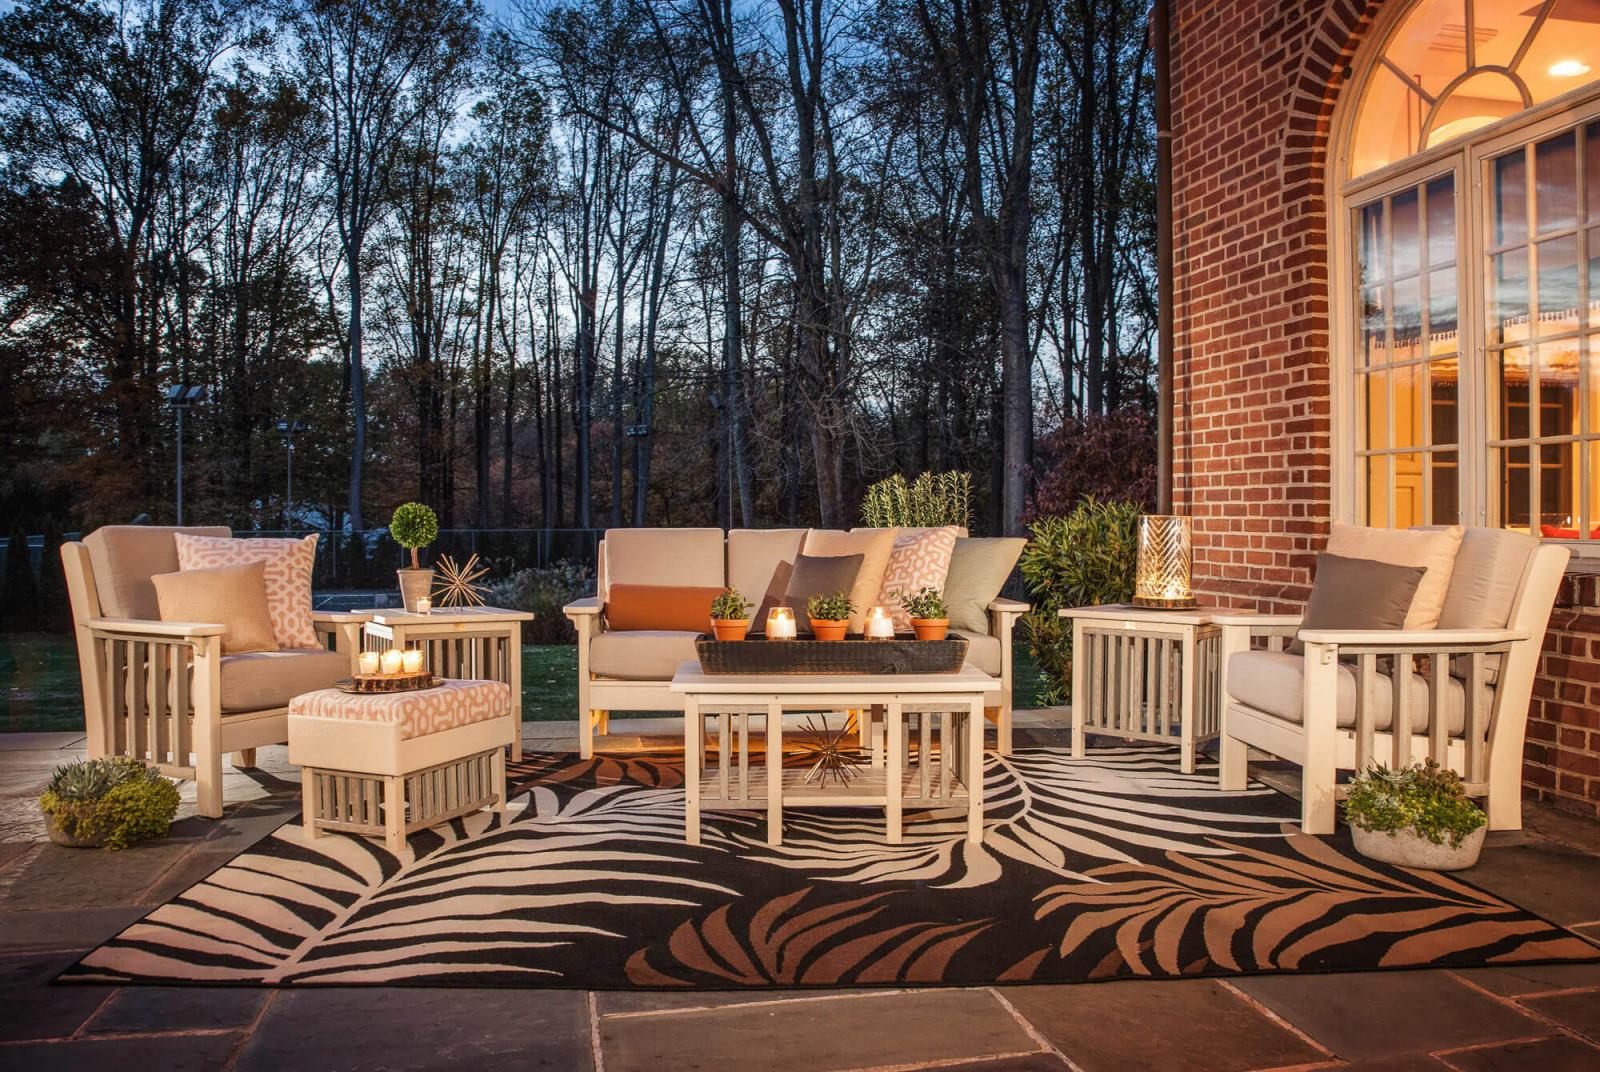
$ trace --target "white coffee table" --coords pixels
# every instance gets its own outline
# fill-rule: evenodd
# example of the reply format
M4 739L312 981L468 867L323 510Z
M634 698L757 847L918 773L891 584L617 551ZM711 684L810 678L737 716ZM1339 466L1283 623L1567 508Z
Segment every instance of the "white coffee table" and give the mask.
M984 710L1001 687L998 679L968 668L955 673L884 675L755 675L707 674L693 661L681 664L670 687L684 696L686 841L699 844L701 810L751 810L767 812L769 845L781 844L784 807L883 807L889 844L901 842L903 807L948 807L966 803L968 842L979 843L983 835L983 756ZM845 784L807 781L807 769L771 761L782 754L784 712L842 713L866 707L880 710L885 740L885 763L861 768ZM751 778L750 716L759 718L765 738L764 777ZM910 714L919 716L918 763L907 769ZM706 754L705 717L718 718L718 740L714 765Z

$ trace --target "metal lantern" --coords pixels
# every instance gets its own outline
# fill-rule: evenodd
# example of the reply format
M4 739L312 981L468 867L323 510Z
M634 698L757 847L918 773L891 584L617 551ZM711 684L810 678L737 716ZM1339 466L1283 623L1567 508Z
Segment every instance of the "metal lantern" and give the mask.
M1189 517L1171 515L1147 514L1141 517L1135 591L1132 602L1138 606L1163 609L1184 609L1198 606L1191 587L1192 527Z

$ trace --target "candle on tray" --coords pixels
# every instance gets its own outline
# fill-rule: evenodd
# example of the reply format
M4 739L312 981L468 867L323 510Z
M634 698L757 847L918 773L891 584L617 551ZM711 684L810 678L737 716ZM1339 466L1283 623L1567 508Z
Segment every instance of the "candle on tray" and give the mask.
M421 672L423 668L423 652L419 649L408 649L403 652L402 659L403 669L406 674L416 674Z
M381 672L386 675L399 674L402 670L403 662L401 650L391 648L381 654Z
M775 607L769 613L766 628L766 637L770 640L794 640L797 635L797 626L791 609L787 607Z
M380 654L375 651L361 652L358 658L359 666L359 673L364 676L370 676L378 674L380 669Z
M427 614L431 612L431 598L425 596L419 597L416 601L416 613L423 614Z
M870 639L892 639L894 635L894 625L892 619L884 607L875 605L871 610L864 624L864 632L866 637Z

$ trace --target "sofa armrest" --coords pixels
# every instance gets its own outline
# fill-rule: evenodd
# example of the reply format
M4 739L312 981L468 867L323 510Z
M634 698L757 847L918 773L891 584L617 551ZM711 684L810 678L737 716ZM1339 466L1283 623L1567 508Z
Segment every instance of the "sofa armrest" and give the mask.
M988 604L987 609L991 614L998 613L1014 614L1019 615L1028 612L1031 608L1030 604L1015 600L1004 598L997 598Z
M575 620L582 617L595 617L600 615L603 611L605 603L599 596L575 600L563 607L563 615Z
M221 637L226 631L226 626L220 623L178 622L101 617L86 620L83 625L98 634L125 639L149 638L174 639Z
M314 611L312 617L314 626L336 627L340 625L365 623L372 619L372 613L368 611Z
M1400 630L1311 629L1301 631L1299 635L1303 643L1322 645L1343 650L1354 649L1372 653L1423 654L1458 652L1463 653L1500 651L1529 637L1528 632L1508 629Z

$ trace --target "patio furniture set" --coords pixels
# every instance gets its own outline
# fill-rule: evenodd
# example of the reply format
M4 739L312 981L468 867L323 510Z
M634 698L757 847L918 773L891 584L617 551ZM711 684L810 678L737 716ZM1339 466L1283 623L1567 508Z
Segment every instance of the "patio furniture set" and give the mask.
M702 811L764 811L769 843L779 845L788 806L881 807L889 843L900 841L905 808L964 810L968 841L983 840L984 727L994 722L998 754L1011 752L1011 628L1028 606L999 596L1023 541L971 539L957 529L853 530L630 529L609 531L599 549L597 595L564 608L578 632L580 752L588 758L613 709L683 713L686 840L699 843ZM521 624L532 615L489 608L311 613L311 540L234 540L226 529L111 526L62 548L78 639L90 754L139 756L170 776L195 779L199 814L221 817L223 755L248 768L259 746L286 742L291 761L303 767L304 831L380 837L397 853L416 830L506 803L505 752L520 760ZM1519 762L1537 656L1568 552L1522 533L1484 529L1375 530L1336 526L1304 615L1253 614L1213 607L1158 611L1119 605L1061 611L1073 621L1073 756L1084 756L1089 733L1174 744L1184 773L1193 773L1198 749L1215 741L1222 789L1242 789L1251 750L1299 762L1303 771L1302 829L1332 833L1341 771L1428 757L1461 773L1471 794L1487 798L1491 829L1520 828ZM951 636L966 642L964 664L948 673L706 673L697 655L711 597L729 587L760 597L760 611L792 604L817 577L846 578L857 611L934 581L951 601ZM354 691L362 656L416 651L433 687L371 694ZM822 718L805 733L807 756L785 755L785 712Z

